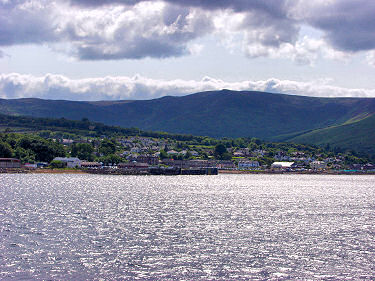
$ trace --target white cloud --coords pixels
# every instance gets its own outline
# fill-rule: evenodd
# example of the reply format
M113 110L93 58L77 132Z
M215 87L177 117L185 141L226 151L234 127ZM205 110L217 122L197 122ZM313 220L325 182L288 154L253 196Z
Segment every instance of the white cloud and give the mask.
M343 52L335 50L331 47L322 39L316 39L305 36L294 44L288 43L284 43L277 47L265 47L258 43L245 45L244 48L244 52L250 57L254 57L265 56L273 58L280 58L289 59L300 65L314 65L314 62L320 57L322 57L334 60L346 61L350 58L350 54Z
M310 96L329 97L375 97L375 90L369 89L351 89L334 86L329 84L330 80L323 80L308 82L303 82L275 79L271 79L260 81L251 81L229 82L208 77L204 77L201 81L191 80L159 80L147 78L137 75L133 77L112 77L77 79L70 79L64 76L50 74L40 77L14 73L0 75L0 98L27 98L34 97L48 99L89 100L115 100L138 99L149 99L156 98L168 95L180 96L203 91L227 89L234 90L249 90Z
M83 10L73 10L70 8L65 11L68 21L61 24L63 31L64 29L75 47L77 57L81 59L93 60L98 59L110 59L133 58L155 57L160 58L174 56L180 56L188 54L196 49L189 49L188 44L194 39L207 33L210 29L210 22L209 18L205 13L195 10L187 8L180 8L169 5L162 2L142 2L131 7L113 6L102 8Z
M196 8L180 7L160 1L141 2L130 6L115 4L102 7L80 7L72 6L62 1L51 1L43 0L35 1L19 0L11 4L7 3L0 3L0 46L6 46L30 43L38 44L47 43L53 46L56 43L69 43L67 50L73 56L83 60L118 59L128 58L135 59L150 57L162 58L167 57L180 56L199 51L195 45L189 46L190 42L196 38L203 36L212 29L210 14Z
M345 56L346 53L375 49L375 18L373 14L374 2L365 0L317 1L298 0L294 1L281 0L259 1L240 0L226 1L182 1L102 0L98 1L88 0L55 1L41 0L26 0L4 1L0 1L0 46L6 46L29 43L40 44L68 43L70 54L82 60L121 59L127 58L136 59L147 57L161 58L185 55L200 52L194 40L209 34L213 34L232 49L242 43L237 39L241 36L244 53L251 57L265 56L273 58L283 57L301 64L310 64L319 56L330 59ZM307 41L299 36L302 25L309 25L322 31L324 38L311 38Z
M375 67L375 50L373 51L371 51L367 52L366 59L368 64L371 66Z

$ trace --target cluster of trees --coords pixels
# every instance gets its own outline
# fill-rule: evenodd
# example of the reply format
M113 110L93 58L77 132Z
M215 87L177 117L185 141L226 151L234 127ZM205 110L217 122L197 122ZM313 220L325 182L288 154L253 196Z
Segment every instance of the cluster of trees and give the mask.
M230 148L232 152L242 148L248 148L250 152L254 152L256 149L265 152L260 155L249 157L248 158L259 161L261 165L271 165L275 160L275 156L280 153L284 156L297 157L310 157L319 160L323 160L329 158L333 158L337 157L341 158L346 165L350 165L355 163L362 164L371 162L371 158L357 153L354 151L346 151L336 147L332 148L328 146L322 147L313 145L309 145L290 143L282 143L262 141L262 140L255 138L247 138L211 140L207 138L205 141L205 148L210 148L213 152L214 159L224 160L228 160L232 159L237 161L241 160L241 157L233 157L233 154L228 152ZM200 149L198 145L195 149L203 156L205 156L204 149ZM304 155L299 155L300 152Z
M114 139L105 139L99 143L98 147L96 147L90 143L75 143L67 147L51 139L46 139L36 134L0 133L0 158L15 158L20 159L22 163L48 162L49 163L56 157L62 157L69 156L91 161L99 161L106 164L111 163L119 163L125 161L115 153L119 145Z
M13 116L0 114L0 124L3 124L9 127L24 128L32 129L36 131L43 131L44 137L50 137L57 131L84 136L98 137L104 135L108 137L125 136L135 136L135 135L147 137L160 138L166 138L181 141L195 141L200 142L205 138L200 136L187 135L183 134L173 134L162 132L143 131L137 128L124 128L116 126L110 126L97 122L92 122L85 118L79 121L70 120L63 118L56 119L50 118L40 118L25 116Z
M104 163L104 164L113 163L117 164L126 160L122 158L116 154L117 149L119 146L115 139L104 139L99 143L98 148L94 147L92 143L76 143L71 146L71 150L70 155L74 157L78 157L80 159L84 159L90 161L96 161Z
M18 134L11 133L7 134L0 134L0 157L12 157L20 159L23 163L28 162L50 162L54 157L63 156L67 155L64 146L58 143L51 140L48 140L36 135L26 134Z

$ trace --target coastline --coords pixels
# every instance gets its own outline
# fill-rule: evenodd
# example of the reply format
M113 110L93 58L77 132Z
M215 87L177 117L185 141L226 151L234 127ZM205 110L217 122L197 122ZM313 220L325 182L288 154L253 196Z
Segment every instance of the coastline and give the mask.
M36 170L32 170L28 173L39 174L86 174L88 173L84 170L72 169L34 169Z
M72 169L24 169L11 168L7 169L0 169L0 175L1 173L14 174L86 174L88 173L84 170Z
M253 170L249 171L250 170L219 170L219 174L262 174L273 175L271 174L278 175L282 174L295 175L375 175L375 171L370 172L368 171L339 171L335 170L313 171L276 171L266 170L268 171L261 170L257 171Z
M138 171L125 171L109 170L69 169L21 169L14 168L10 169L0 169L0 173L17 174L88 174L111 175L153 175L151 174ZM282 171L260 170L218 170L218 175L233 174L257 174L278 175L282 174L291 175L375 175L375 171L338 171L334 170L316 171ZM170 174L173 175L180 175L178 174Z

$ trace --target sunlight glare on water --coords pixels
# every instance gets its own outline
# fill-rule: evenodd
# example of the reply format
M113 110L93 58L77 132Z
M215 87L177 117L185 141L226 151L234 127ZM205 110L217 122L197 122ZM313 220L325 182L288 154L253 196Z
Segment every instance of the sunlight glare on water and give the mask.
M373 176L283 175L158 176L48 175L0 174L0 279L106 280L113 279L145 280L164 279L206 280L285 279L375 279L375 182Z

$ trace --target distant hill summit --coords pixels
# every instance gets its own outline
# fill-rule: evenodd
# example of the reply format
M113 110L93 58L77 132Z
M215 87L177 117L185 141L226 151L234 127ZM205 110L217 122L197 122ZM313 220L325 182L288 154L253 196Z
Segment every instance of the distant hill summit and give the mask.
M144 130L149 130L198 135L205 135L213 137L256 137L268 140L288 140L325 143L327 141L346 143L341 141L345 137L345 130L350 129L352 133L358 125L360 134L355 135L359 138L371 130L374 131L374 122L361 122L375 113L375 98L322 98L248 91L236 91L224 90L198 93L180 97L169 96L150 100L93 102L31 99L16 99L10 100L0 99L0 113L14 115L23 115L56 118L64 117L68 119L79 120L85 117L93 121L102 122L109 125L116 125L124 127L137 127ZM344 132L340 136L340 141L332 137L337 131ZM366 145L374 145L374 140L365 139Z

